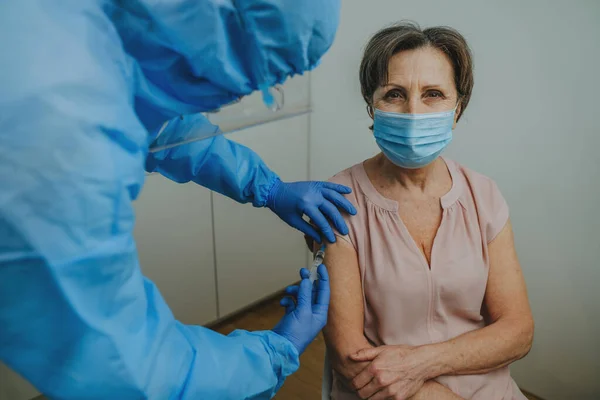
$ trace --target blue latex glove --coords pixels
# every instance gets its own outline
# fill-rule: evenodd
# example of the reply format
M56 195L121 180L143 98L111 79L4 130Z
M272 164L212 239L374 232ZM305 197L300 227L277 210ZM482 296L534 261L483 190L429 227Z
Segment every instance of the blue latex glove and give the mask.
M303 182L285 183L278 180L271 190L267 202L267 206L289 225L303 232L321 244L321 237L317 230L302 218L305 213L317 227L329 242L333 243L336 239L329 222L331 221L336 230L343 235L348 235L348 228L338 208L352 215L357 214L354 206L341 195L351 193L351 189L345 186L328 182Z
M306 348L314 339L326 324L330 297L329 279L326 267L322 264L318 268L319 279L312 284L310 281L310 273L306 268L302 268L300 272L301 280L300 284L286 288L286 293L293 297L285 297L281 300L280 304L286 308L286 314L272 331L282 336L290 341L301 355Z

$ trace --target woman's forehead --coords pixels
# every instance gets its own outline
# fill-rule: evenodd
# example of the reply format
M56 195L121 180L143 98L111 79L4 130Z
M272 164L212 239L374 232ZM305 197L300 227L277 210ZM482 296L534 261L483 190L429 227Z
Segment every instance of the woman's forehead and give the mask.
M388 67L388 83L384 86L393 85L404 86L418 82L422 86L444 85L453 84L454 80L453 67L448 57L441 51L432 47L426 47L417 49L401 51L393 56L390 60Z

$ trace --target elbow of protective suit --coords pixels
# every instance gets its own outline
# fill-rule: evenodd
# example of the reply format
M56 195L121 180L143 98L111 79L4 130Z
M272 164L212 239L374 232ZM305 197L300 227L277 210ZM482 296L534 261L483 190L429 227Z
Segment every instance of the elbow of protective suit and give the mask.
M250 332L238 329L226 337L207 328L195 326L188 326L179 324L179 328L195 350L195 354L187 378L178 398L188 400L201 398L214 399L271 399L283 384L286 378L299 368L299 354L291 342L272 331L262 331Z

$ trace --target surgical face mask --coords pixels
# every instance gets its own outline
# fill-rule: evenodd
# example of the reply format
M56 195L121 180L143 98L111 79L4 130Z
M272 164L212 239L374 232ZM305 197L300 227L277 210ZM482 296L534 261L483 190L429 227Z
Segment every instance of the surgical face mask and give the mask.
M390 161L402 168L413 169L424 167L434 161L452 140L452 131L456 109L444 112L421 114L407 114L381 111L375 108L373 129L376 141L381 150Z

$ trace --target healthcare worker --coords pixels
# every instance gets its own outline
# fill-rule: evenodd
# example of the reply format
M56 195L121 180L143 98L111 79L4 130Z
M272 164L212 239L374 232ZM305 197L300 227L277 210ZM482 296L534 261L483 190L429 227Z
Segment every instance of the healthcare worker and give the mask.
M199 112L210 111L259 89L268 101L269 89L292 75L312 69L331 44L338 22L339 0L179 0L63 1L23 0L0 3L0 287L0 359L52 399L251 399L272 397L287 376L298 368L298 357L325 324L329 295L326 268L321 266L317 293L312 295L307 270L301 270L301 283L287 292L296 299L285 298L286 314L272 331L256 332L237 331L226 337L199 326L187 326L176 321L154 284L142 276L133 237L134 215L132 204L142 190L145 170L158 172L178 182L193 181L237 200L273 210L282 220L319 240L319 233L301 219L308 214L327 239L334 240L329 221L342 233L347 230L338 211L355 212L341 195L349 189L317 182L283 183L250 149L226 140ZM180 138L184 131L179 120L211 138L149 154L149 143ZM171 121L157 139L156 135L166 120Z

